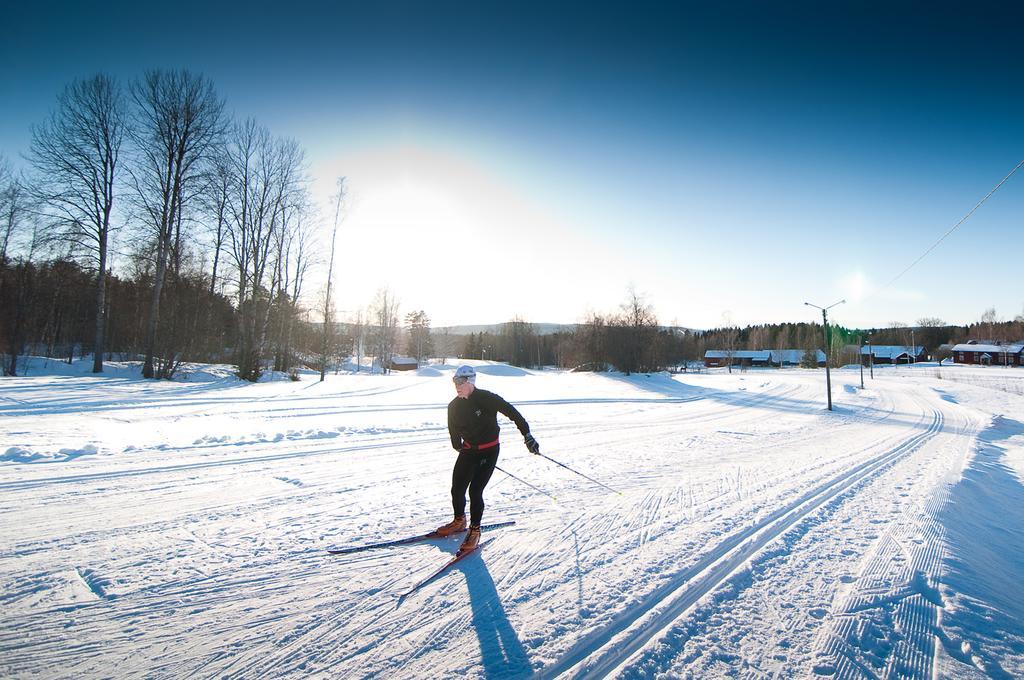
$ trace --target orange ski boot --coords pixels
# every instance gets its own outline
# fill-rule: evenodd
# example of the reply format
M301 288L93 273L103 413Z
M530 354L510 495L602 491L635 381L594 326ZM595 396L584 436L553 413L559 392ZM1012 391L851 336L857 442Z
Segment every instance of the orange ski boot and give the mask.
M478 547L480 539L480 526L471 526L465 538L458 551L459 555L475 550Z
M446 537L456 533L460 533L466 529L466 519L464 515L456 518L450 522L436 529L434 533L440 537Z

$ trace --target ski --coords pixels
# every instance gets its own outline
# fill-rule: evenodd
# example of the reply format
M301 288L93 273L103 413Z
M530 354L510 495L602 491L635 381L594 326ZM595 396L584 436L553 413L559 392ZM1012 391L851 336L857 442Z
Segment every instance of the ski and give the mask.
M475 548L457 554L442 566L420 581L399 596L399 603L407 597L440 576L462 560L467 557L477 552L483 547L485 542L480 542Z
M411 544L434 539L446 538L433 531L427 533L394 540L347 548L329 549L328 553L334 555L351 554L371 550ZM515 524L514 520L481 526L482 531L507 527ZM466 533L466 528L461 531L452 533L448 536L454 536Z

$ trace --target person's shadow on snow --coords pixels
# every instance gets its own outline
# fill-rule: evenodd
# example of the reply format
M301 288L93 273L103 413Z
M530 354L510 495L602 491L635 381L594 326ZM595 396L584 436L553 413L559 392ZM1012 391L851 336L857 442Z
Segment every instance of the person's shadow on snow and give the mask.
M531 676L533 671L526 651L508 620L493 580L483 559L475 559L463 569L468 586L472 615L472 622L478 638L486 677L518 678Z

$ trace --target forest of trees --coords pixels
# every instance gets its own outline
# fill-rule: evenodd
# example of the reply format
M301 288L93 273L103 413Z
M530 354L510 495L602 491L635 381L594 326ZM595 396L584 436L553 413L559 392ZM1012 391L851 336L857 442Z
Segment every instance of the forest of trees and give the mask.
M649 372L700 360L706 349L815 349L823 346L821 325L810 323L725 327L700 332L661 327L652 307L632 289L615 313L592 313L570 331L542 335L525 319L512 319L497 332L461 336L432 332L426 310L414 310L401 317L398 297L386 288L344 324L333 319L330 287L312 297L305 284L327 245L318 241L318 212L312 200L305 153L295 140L277 137L254 119L232 120L210 79L189 71L153 70L124 85L103 74L72 82L59 94L50 117L32 128L25 169L21 172L0 152L0 345L4 374L15 375L20 356L91 357L95 373L111 358L141 362L144 377L170 378L185 361L233 363L242 379L257 380L267 369L288 372L300 365L325 370L354 355L357 367L369 355L386 372L393 356L490 359L518 365ZM864 331L830 326L829 361L834 365L857 359L843 354L869 337L876 344L925 345L929 350L971 338L999 341L1024 340L1024 316L1002 322L991 308L972 326L950 326L935 318ZM340 177L334 224L335 234L345 188ZM319 316L301 301L315 297Z

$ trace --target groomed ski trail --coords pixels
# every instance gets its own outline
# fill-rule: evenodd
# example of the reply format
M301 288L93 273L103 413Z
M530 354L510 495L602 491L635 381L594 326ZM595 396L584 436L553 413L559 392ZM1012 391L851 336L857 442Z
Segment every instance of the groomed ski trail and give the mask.
M690 608L702 597L723 583L733 571L809 514L869 479L907 454L916 450L942 429L943 415L935 410L931 423L925 431L878 455L820 484L791 503L777 510L751 527L727 537L695 565L674 576L670 582L651 594L640 604L626 611L611 622L583 639L555 664L538 672L537 678L552 678L561 676L599 678L608 676Z

